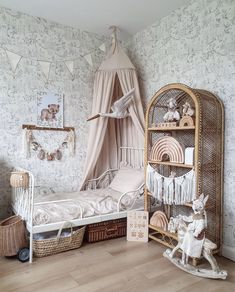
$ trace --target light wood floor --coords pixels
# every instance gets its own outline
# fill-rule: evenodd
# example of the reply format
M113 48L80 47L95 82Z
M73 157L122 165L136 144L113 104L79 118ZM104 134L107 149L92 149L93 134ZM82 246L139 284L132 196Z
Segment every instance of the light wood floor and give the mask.
M0 291L4 292L8 291L27 292L45 291L56 292L64 291L75 292L101 291L105 292L114 291L141 291L145 292L149 291L166 292L170 291L191 292L197 291L202 292L219 292L235 291L235 263L224 258L218 258L219 265L228 271L229 275L227 280L215 280L201 279L188 274L178 269L162 256L164 249L162 246L152 241L148 243L134 243L128 242L123 238L92 244L86 244L82 248L53 256L34 260L36 261L32 264L26 263L22 264L15 259L0 258Z

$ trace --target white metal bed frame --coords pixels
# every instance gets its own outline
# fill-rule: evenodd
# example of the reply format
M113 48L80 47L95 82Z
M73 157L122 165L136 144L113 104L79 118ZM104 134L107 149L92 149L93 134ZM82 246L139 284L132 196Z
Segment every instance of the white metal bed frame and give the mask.
M13 212L18 215L19 215L25 220L27 229L29 233L29 243L30 257L29 262L32 263L33 259L33 235L39 233L57 230L65 223L64 221L39 225L34 225L33 220L34 206L39 205L55 203L60 203L74 201L69 199L53 201L48 201L36 203L34 202L35 184L34 176L32 172L16 166L15 170L26 172L29 176L29 186L27 189L23 188L12 188L12 198L11 203ZM117 207L117 211L110 214L99 215L85 218L82 218L82 209L80 218L76 219L70 221L74 227L80 226L127 217L127 211L132 209L138 199L142 196L144 183L138 189L126 192L121 195L118 201ZM137 167L143 168L143 148L124 147L120 147L120 164L128 165L134 168ZM103 173L100 177L94 179L88 180L85 185L85 189L95 189L108 187L115 175L118 169L109 169ZM130 203L127 209L122 210L122 200L128 198Z

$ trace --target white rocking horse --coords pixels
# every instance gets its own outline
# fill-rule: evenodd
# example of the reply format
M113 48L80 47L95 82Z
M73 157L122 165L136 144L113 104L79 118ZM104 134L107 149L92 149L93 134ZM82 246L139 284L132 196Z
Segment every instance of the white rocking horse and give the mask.
M167 258L174 264L181 269L191 274L202 277L209 278L215 278L226 279L228 272L220 270L216 260L211 252L217 248L216 244L205 238L205 231L207 223L205 208L205 205L208 199L208 196L204 197L203 193L198 199L193 202L192 208L194 212L193 216L179 216L178 218L174 218L174 222L177 226L178 240L178 244L173 250L167 249L163 255ZM187 262L189 257L197 258L201 257L202 256L209 262L211 266L211 270L205 269L201 269L194 267ZM180 249L182 250L182 259L174 258L175 252ZM188 226L185 222L189 223Z

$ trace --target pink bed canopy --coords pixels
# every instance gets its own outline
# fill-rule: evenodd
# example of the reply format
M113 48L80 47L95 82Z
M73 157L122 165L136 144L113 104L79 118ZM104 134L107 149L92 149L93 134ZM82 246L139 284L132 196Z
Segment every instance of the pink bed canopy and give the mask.
M100 117L89 122L90 126L86 159L84 171L84 176L81 189L83 188L85 181L96 177L102 174L105 170L110 169L117 168L120 160L120 152L119 150L121 146L128 147L142 148L144 145L144 115L141 101L138 81L135 67L133 65L118 43L115 35L112 47L108 55L99 68L95 75L93 94L92 116L98 113L110 113L113 102L128 92L133 88L135 88L134 98L128 109L130 116L122 119L108 118Z

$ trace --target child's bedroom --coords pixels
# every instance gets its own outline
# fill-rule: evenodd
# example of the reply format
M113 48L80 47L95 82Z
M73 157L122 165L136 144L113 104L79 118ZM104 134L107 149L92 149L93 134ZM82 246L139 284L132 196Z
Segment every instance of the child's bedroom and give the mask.
M202 292L235 291L235 163L235 147L235 0L85 0L38 0L0 0L0 292L90 291L110 292L117 291Z

